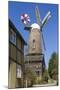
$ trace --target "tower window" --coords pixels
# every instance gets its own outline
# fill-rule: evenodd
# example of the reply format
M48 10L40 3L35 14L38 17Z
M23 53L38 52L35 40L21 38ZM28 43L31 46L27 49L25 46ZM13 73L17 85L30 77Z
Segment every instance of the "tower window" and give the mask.
M35 43L35 40L33 40L33 43Z
M33 48L31 49L35 49L36 45L35 44L35 40L34 38L32 46Z

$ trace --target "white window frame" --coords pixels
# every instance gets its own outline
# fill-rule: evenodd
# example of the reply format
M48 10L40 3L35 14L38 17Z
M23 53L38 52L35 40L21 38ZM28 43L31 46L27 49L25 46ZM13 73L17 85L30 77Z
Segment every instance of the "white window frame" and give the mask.
M22 70L21 65L17 64L17 69L16 67L17 74L17 78L22 78Z

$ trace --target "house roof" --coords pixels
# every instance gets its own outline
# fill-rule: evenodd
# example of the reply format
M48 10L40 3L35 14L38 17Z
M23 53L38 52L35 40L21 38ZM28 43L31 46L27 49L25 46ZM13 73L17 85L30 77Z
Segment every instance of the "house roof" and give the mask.
M16 33L23 41L26 46L27 44L23 38L21 34L17 29L11 20L9 18L9 25Z

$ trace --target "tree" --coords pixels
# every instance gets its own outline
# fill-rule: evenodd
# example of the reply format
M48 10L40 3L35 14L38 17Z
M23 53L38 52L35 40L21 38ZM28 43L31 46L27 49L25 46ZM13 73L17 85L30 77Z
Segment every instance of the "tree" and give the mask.
M48 82L48 72L46 68L45 71L44 71L42 80L46 82Z
M58 55L55 51L51 56L50 61L49 59L48 71L50 77L55 80L58 80Z
M27 80L28 84L28 86L32 86L33 84L34 82L35 84L36 78L36 73L28 66L26 66L25 69L25 79Z

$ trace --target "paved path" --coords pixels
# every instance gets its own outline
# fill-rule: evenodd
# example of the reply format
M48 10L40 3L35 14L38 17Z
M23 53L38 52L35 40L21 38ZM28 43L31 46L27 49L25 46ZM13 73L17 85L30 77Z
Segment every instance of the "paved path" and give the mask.
M43 87L52 86L56 86L58 84L54 83L50 83L52 84L42 84L38 85L40 84L36 85L33 85L33 87Z

